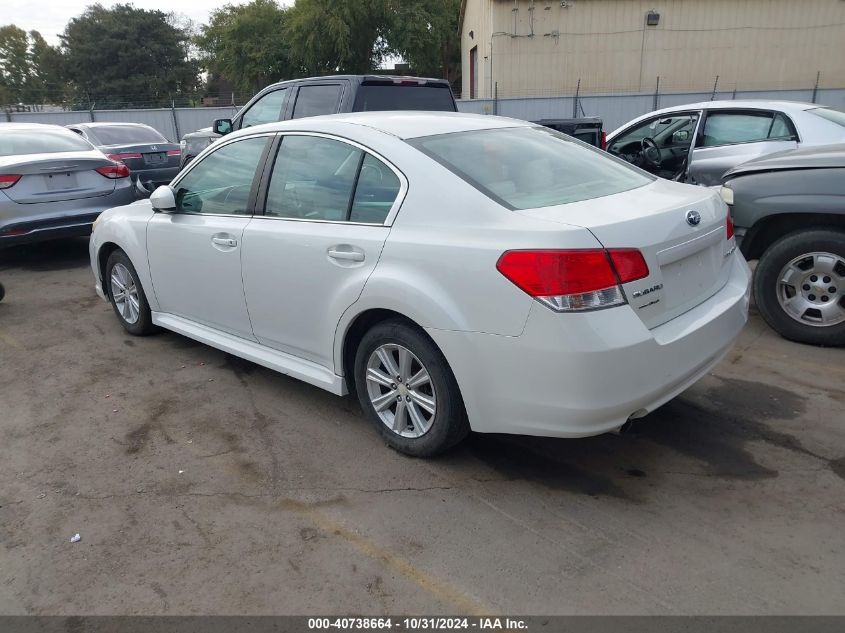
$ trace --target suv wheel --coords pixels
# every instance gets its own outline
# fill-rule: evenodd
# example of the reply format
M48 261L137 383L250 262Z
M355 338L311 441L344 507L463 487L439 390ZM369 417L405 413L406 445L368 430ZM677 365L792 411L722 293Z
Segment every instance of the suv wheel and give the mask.
M761 257L755 274L754 285L755 300L762 316L770 326L786 338L805 343L834 346L845 344L845 233L833 230L813 229L800 231L787 235L770 246Z
M469 428L463 403L455 378L441 352L424 333L402 320L390 320L378 324L365 334L357 350L355 362L355 382L358 398L365 413L391 448L412 456L427 457L441 453L456 444L468 434Z

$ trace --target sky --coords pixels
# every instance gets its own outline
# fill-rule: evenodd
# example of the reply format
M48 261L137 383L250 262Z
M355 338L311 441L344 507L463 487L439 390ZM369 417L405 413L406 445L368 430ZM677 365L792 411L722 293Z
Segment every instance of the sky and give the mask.
M59 44L58 35L63 32L68 20L81 14L88 5L94 4L95 0L88 1L70 0L0 0L0 25L12 23L27 31L38 30L50 44ZM194 21L199 25L206 22L212 10L225 4L244 4L243 0L141 0L132 2L138 8L180 13ZM99 0L99 3L107 7L121 2L117 0ZM283 5L293 4L293 0L276 0ZM125 4L131 0L123 0Z

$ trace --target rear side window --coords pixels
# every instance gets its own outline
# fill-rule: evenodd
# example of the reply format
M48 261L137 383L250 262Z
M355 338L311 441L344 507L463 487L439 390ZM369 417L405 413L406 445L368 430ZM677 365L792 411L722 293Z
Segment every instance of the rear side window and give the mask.
M268 189L265 216L318 221L383 224L400 191L400 182L394 171L378 159L356 147L338 140L312 136L292 135L284 138L275 161Z
M168 143L167 139L154 129L146 126L117 126L104 126L91 129L90 133L97 143L104 145L122 145L138 143Z
M808 111L809 113L835 123L845 128L845 112L828 108L815 108Z
M705 122L703 134L703 146L707 147L767 140L773 120L772 113L714 113L708 115Z
M359 87L354 106L354 111L378 111L401 110L436 111L455 111L455 106L450 89L446 85L386 84L371 85L364 84Z
M596 149L590 148L559 133L540 126L464 132L417 138L408 142L496 201L510 209L525 209L558 205L606 196L644 186L653 181L652 177Z
M304 86L299 88L292 119L329 114L333 114L337 112L341 91L341 85L316 85L314 86Z
M71 131L62 128L28 129L9 130L0 128L0 156L30 155L44 153L57 153L93 150L92 146L80 136Z

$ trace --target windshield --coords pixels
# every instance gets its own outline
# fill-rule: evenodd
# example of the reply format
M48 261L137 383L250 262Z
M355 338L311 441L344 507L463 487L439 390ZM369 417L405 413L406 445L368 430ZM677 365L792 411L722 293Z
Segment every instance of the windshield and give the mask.
M809 110L810 113L842 126L845 127L845 112L843 112L829 108L817 108Z
M85 140L73 132L60 128L52 128L46 127L29 129L3 130L0 136L0 156L9 156L81 151L90 151L94 148Z
M519 127L456 133L411 139L409 143L442 164L490 198L511 209L528 209L569 203L611 195L646 185L654 180L646 174L600 151L552 130L541 127Z
M354 107L354 111L379 111L402 110L437 111L447 111L454 112L456 108L450 91L445 84L428 85L406 84L364 84L359 87Z
M152 128L144 126L117 126L105 126L93 128L91 131L101 145L120 145L154 143L167 143L168 141L158 132Z

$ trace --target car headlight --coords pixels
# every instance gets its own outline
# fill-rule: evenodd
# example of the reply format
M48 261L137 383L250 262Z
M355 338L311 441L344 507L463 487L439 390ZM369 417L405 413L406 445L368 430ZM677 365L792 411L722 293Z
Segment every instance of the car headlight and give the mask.
M187 144L186 140L182 139L180 142L180 149L184 152L187 146Z
M722 199L727 205L732 206L734 203L734 193L732 189L726 186L722 186L720 189L720 195Z

